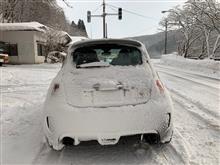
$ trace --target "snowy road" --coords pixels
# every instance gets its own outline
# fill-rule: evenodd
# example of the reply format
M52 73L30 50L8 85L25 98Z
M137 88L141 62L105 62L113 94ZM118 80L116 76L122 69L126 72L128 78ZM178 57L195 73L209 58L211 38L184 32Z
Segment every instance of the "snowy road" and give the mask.
M1 70L1 156L1 164L96 164L219 164L220 144L220 131L219 118L220 88L219 79L213 78L197 73L170 67L164 65L156 64L156 67L163 82L171 92L174 104L174 134L172 142L166 145L158 145L154 146L142 145L136 143L136 139L130 138L125 140L114 146L101 146L95 142L83 143L77 146L64 148L61 152L54 151L45 145L42 132L42 105L50 82L59 70L60 65L53 65L43 64L41 65L26 65L2 67Z

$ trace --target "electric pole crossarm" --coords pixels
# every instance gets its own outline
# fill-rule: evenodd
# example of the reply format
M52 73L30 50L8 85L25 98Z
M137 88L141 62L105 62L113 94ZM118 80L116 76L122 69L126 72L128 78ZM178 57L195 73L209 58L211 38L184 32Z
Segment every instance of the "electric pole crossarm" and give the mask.
M114 16L119 14L117 13L106 13L106 15L110 16Z
M106 16L118 16L118 19L121 20L122 18L122 8L118 8L118 13L106 13L106 5L105 0L103 0L102 6L103 8L102 14L100 15L93 15L92 16L91 11L87 11L87 22L89 23L91 22L91 18L94 17L102 17L103 21L103 38L107 38L107 29Z
M103 17L103 15L91 15L91 17Z

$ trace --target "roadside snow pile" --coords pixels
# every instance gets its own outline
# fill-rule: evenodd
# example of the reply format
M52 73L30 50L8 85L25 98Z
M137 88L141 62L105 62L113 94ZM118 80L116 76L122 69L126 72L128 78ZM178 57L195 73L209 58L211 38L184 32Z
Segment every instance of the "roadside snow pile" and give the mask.
M213 77L218 78L220 77L220 61L216 61L208 59L200 60L187 59L181 56L179 56L174 54L170 54L168 55L162 55L161 59L159 63L163 65L165 65L181 69L188 70Z

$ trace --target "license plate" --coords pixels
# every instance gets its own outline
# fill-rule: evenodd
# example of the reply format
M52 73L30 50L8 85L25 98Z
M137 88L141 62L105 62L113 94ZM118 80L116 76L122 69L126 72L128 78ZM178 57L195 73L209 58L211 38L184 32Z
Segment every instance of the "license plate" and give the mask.
M122 91L117 90L115 91L99 91L95 92L93 98L94 96L94 102L97 103L101 103L99 102L106 103L121 103L123 98L123 94Z

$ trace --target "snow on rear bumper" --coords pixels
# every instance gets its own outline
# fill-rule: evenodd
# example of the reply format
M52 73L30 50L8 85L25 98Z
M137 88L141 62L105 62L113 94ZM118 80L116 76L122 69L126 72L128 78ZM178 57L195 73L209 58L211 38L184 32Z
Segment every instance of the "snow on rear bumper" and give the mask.
M105 108L73 108L72 106L60 104L56 104L56 106L45 106L46 113L45 116L45 122L44 127L45 133L50 143L54 148L58 150L63 147L62 140L65 136L74 139L74 144L76 145L83 141L96 140L102 145L116 144L122 135L123 136L150 133L159 133L162 142L167 140L163 138L167 138L167 134L172 131L172 118L167 117L170 116L172 107L167 104L159 104L150 100L147 104L143 104L134 106L128 106Z

